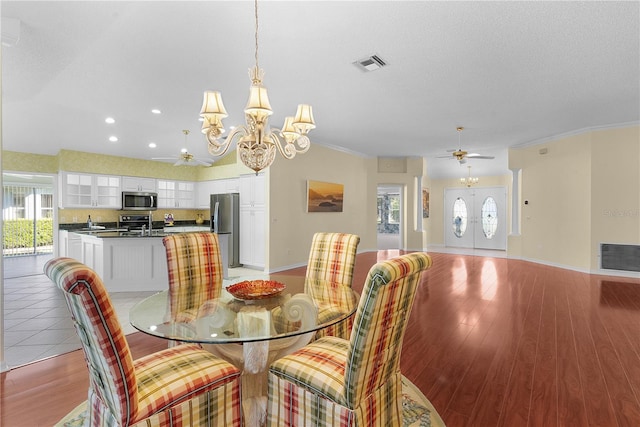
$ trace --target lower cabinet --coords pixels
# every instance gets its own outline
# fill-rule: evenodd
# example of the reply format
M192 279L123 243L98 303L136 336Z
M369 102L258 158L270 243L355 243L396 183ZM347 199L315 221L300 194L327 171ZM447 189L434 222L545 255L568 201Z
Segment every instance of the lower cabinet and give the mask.
M71 236L80 238L80 254L68 254L91 268L102 278L108 292L160 291L168 289L168 276L166 262L166 253L161 238L155 237L137 237L105 238L75 233L69 233L69 241L73 240Z
M247 208L241 207L239 212L240 220L240 263L246 266L264 268L265 264L265 212L264 208Z

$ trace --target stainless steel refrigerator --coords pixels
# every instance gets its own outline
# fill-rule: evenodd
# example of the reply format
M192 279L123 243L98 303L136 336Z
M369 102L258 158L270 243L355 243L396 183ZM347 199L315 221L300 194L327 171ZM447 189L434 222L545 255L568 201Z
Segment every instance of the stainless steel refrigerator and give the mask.
M228 193L226 194L214 194L210 195L211 230L219 235L228 234L228 267L237 267L241 266L239 259L239 193Z

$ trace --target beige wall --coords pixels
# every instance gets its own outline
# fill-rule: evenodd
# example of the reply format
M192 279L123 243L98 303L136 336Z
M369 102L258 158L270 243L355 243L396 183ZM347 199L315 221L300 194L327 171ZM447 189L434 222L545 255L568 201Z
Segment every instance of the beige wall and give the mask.
M580 270L593 271L598 268L599 242L640 244L640 127L634 126L621 129L588 132L539 145L509 150L509 165L511 169L522 169L520 188L521 235L509 235L507 255ZM408 218L404 225L405 249L417 250L444 244L443 196L445 188L461 186L456 180L432 180L426 177L426 163L420 158L401 159L405 168L403 172L393 171L382 172L377 159L362 157L314 144L309 152L288 161L279 157L267 172L268 192L267 266L272 271L306 263L311 236L317 231L343 231L361 235L360 251L376 250L376 192L378 184L398 184L404 188L405 209ZM63 168L74 168L69 170L139 176L155 176L174 179L201 180L224 178L252 172L234 162L235 152L211 168L174 167L165 163L64 151L58 156L42 156L3 152L2 163L5 170L54 173ZM341 183L345 185L345 203L343 213L307 213L305 205L307 179ZM416 231L416 225L421 219L417 217L416 179L422 179L422 186L430 190L430 218L422 219L423 231ZM511 176L481 177L480 186L508 186L511 199ZM174 211L183 219L190 219L202 211ZM74 214L68 209L61 211L61 217ZM80 211L75 213L83 222L86 212ZM547 154L538 153L541 148L547 148Z
M267 172L268 190L268 259L267 263L270 270L280 270L290 266L303 265L307 263L312 236L315 232L326 231L351 233L361 236L360 248L376 248L375 233L372 236L371 215L375 215L375 198L369 194L370 190L367 182L368 170L368 160L321 146L316 144L306 153L298 156L293 160L286 160L279 156ZM344 196L343 213L306 213L307 180L323 181L344 184Z
M620 129L587 132L538 145L510 151L510 169L521 168L521 235L510 237L509 244L517 248L518 254L522 258L575 269L582 271L596 271L599 266L599 242L640 244L640 145L639 128L636 126ZM547 149L547 154L541 154L540 149ZM515 255L509 250L509 256Z
M404 189L404 207L408 218L404 223L405 249L423 250L423 231L417 231L418 220L416 203L420 201L416 196L416 177L421 180L425 165L421 158L404 158L396 160L406 172L389 171L385 172L380 171L377 158L364 158L322 146L313 144L309 152L298 156L291 162L279 157L267 173L268 189L268 265L271 272L307 263L311 238L315 232L326 231L352 233L360 236L359 252L377 250L377 184L397 184ZM344 204L342 213L306 213L306 180L333 182L344 184Z
M599 244L605 243L640 244L640 127L631 127L623 129L593 132L591 136L592 155L591 174L591 228L590 263L592 271L598 269L600 264L599 253Z

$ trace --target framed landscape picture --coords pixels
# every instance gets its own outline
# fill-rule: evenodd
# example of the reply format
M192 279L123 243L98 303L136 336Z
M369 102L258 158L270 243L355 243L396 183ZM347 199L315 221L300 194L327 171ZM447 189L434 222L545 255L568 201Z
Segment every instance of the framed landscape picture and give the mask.
M429 198L429 190L427 189L423 189L422 192L422 200L423 214L423 218L429 218L429 203L430 205Z
M341 184L307 180L307 212L343 212L343 206L344 186Z

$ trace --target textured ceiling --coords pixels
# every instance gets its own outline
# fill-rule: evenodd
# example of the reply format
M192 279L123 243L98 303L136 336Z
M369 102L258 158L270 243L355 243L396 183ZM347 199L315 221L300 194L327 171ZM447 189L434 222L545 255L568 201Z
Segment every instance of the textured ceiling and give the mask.
M429 174L434 178L466 175L467 169L453 160L436 158L459 146L456 126L465 126L460 145L468 151L497 157L493 160L469 160L474 176L507 172L507 147L528 144L581 130L637 123L640 117L640 2L586 2L260 1L259 6L260 30L260 60L274 113L270 125L280 127L285 115L292 115L298 103L312 103L317 127L310 135L313 142L368 156L427 156ZM198 157L208 157L198 118L203 90L221 90L229 115L225 122L226 127L241 123L250 83L247 72L254 62L253 1L110 1L33 2L1 1L2 17L20 19L20 39L14 47L2 47L3 149L48 154L67 149L148 159L177 155L185 142L182 129L192 130L187 148ZM389 66L366 74L352 63L375 53ZM103 123L107 115L116 118L114 126ZM118 135L118 143L108 142L109 135ZM159 108L164 114L152 115L150 109ZM148 142L157 142L158 148L148 149Z

